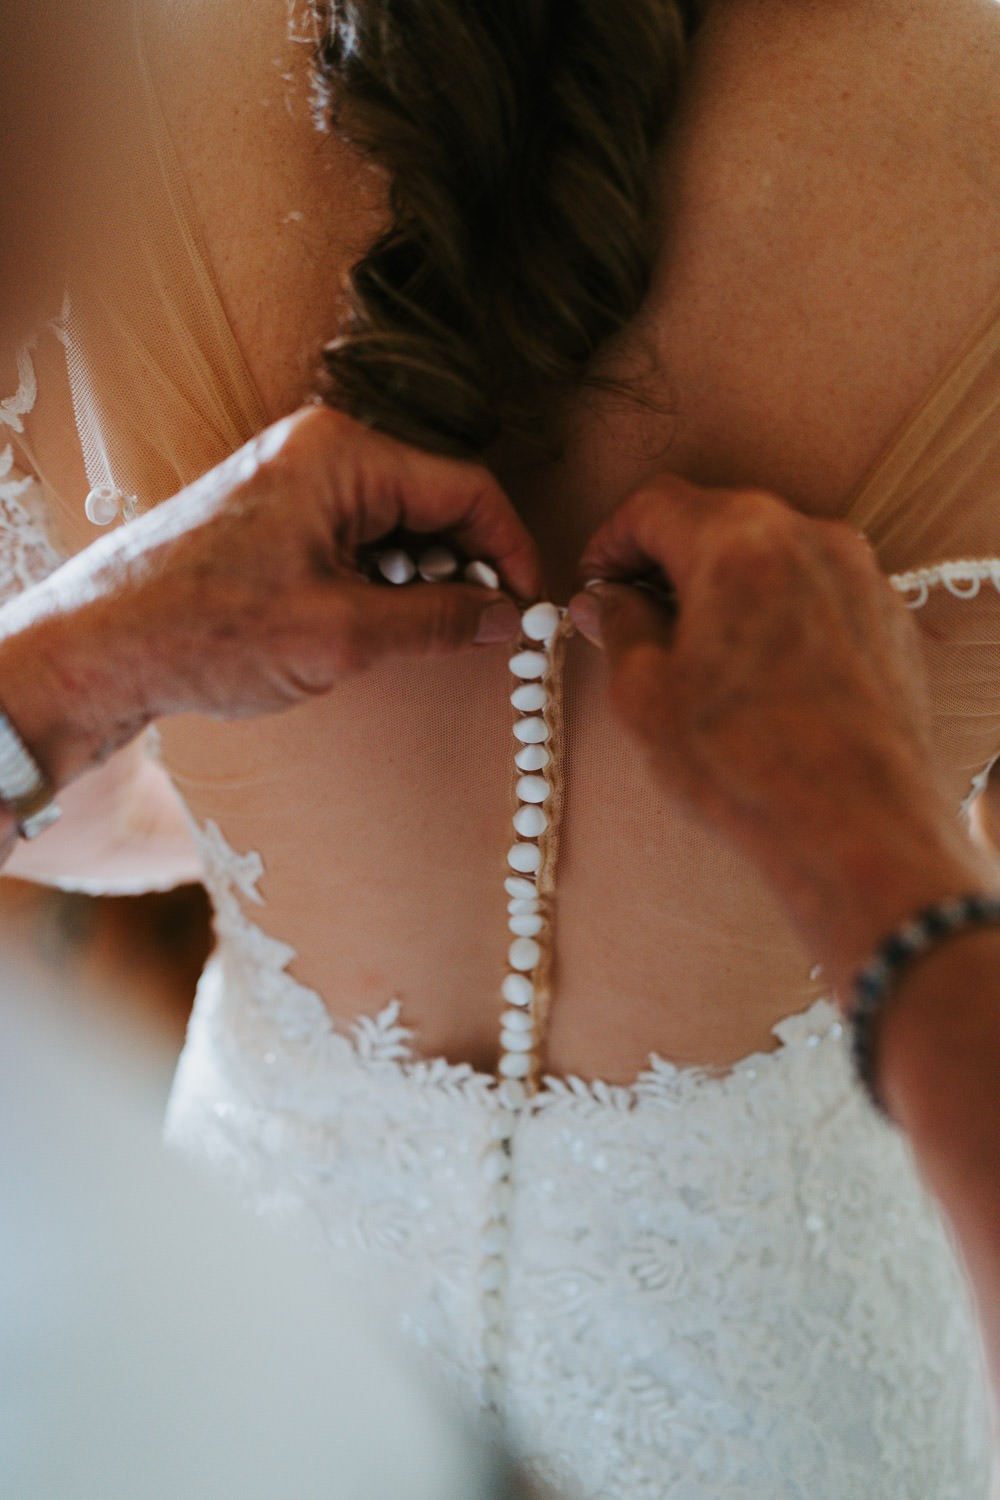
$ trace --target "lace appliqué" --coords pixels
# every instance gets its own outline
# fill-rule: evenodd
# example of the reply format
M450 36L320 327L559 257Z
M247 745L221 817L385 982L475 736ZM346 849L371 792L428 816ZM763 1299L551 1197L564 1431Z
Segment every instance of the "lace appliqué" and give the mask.
M400 1022L402 1003L393 997L374 1017L359 1016L342 1031L317 992L289 975L286 967L297 957L294 947L265 933L245 915L237 895L258 906L265 905L257 887L265 871L261 857L254 849L240 855L231 847L215 820L207 819L203 825L189 819L204 862L206 886L213 902L216 935L253 975L257 987L266 978L269 1012L287 1038L299 1039L325 1033L347 1044L357 1061L376 1066L393 1065L413 1081L452 1092L470 1090L478 1099L495 1088L496 1078L464 1063L452 1064L441 1058L423 1059L413 1053L413 1029ZM717 1081L723 1070L694 1066L678 1066L651 1052L648 1066L630 1086L546 1074L532 1111L573 1107L631 1110L642 1100L676 1101L679 1090ZM841 1039L844 1029L836 1003L821 998L806 1010L784 1018L772 1029L783 1045L802 1043L815 1046L823 1039ZM761 1068L775 1063L781 1049L748 1055L724 1071L724 1076L752 1082Z
M33 339L20 347L17 353L17 363L19 384L17 392L13 396L0 400L0 425L5 425L18 434L23 432L23 423L21 419L33 409L37 396L37 383L32 356L35 340Z
M928 602L932 589L943 588L957 600L968 601L978 598L984 584L991 583L1000 595L1000 558L986 558L952 560L890 576L889 583L904 597L904 601L911 610L923 608ZM999 751L971 780L969 789L960 807L960 816L967 821L973 804L985 789L991 771L1000 759Z
M420 1059L412 1053L413 1030L399 1023L402 1003L394 997L373 1017L361 1015L341 1030L316 991L296 980L286 969L296 956L294 947L265 933L245 915L237 894L258 907L265 903L256 886L264 874L263 860L255 850L237 854L212 818L202 825L190 817L192 831L203 858L206 885L213 903L215 930L230 959L253 976L255 990L284 1038L293 1041L306 1040L336 1050L346 1049L359 1063L376 1068L393 1067L417 1083L453 1092L468 1089L477 1097L494 1084L493 1076L480 1074L467 1064L449 1064L443 1059Z
M33 476L25 475L16 467L13 446L8 443L0 449L0 604L38 582L56 569L65 559L51 542L43 521L44 499L40 484ZM23 432L23 418L33 409L38 392L30 344L18 351L19 388L15 395L0 401L0 424L19 434Z
M775 1026L781 1048L744 1059L720 1078L656 1058L631 1087L548 1077L519 1126L510 1214L507 1433L531 1474L582 1500L715 1500L725 1492L750 1500L934 1497L938 1500L986 1500L991 1469L982 1354L965 1287L946 1233L914 1170L904 1138L877 1118L855 1087L837 1008L822 1000ZM217 824L192 825L204 856L220 942L204 976L167 1113L167 1140L214 1163L260 1213L279 1217L346 1269L378 1276L379 1291L409 1338L430 1353L460 1400L475 1402L480 1354L483 1166L498 1105L494 1080L465 1066L415 1058L398 1001L340 1031L317 994L286 974L294 949L259 931L242 907L262 907L260 856L231 849Z
M964 600L976 599L984 582L991 582L1000 593L1000 558L990 558L949 561L891 576L889 582L903 596L909 609L918 609L926 605L932 588L943 587L956 598Z

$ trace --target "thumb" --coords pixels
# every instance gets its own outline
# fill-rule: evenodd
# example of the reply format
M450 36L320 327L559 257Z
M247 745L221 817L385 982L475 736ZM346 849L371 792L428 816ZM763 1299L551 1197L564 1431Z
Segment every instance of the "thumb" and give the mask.
M397 588L361 583L345 585L344 591L351 599L351 631L355 647L363 660L373 661L389 655L417 656L442 655L476 644L513 640L520 627L520 611L510 598L502 592L465 584L423 582Z
M668 650L673 643L675 612L667 596L636 586L600 580L596 580L572 597L568 607L569 615L578 629L594 644L603 648L612 659L612 665L631 647L644 642L657 644Z

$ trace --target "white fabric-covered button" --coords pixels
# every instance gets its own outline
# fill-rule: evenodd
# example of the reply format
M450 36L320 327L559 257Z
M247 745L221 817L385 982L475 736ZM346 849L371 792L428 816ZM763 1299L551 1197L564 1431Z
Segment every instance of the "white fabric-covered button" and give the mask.
M538 682L524 682L510 694L510 701L514 708L523 713L534 713L539 712L545 708L548 702L549 695L544 686Z
M487 1292L493 1292L498 1290L503 1286L505 1271L504 1261L498 1257L489 1257L482 1262L478 1274L478 1279L481 1289Z
M501 1372L501 1362L503 1358L504 1340L501 1332L497 1328L489 1327L483 1334L482 1346L487 1368L493 1380L498 1380Z
M514 736L523 744L540 744L549 738L549 728L544 719L537 717L526 717L515 722L513 729Z
M465 581L476 585L495 590L500 587L500 578L496 571L488 564L481 560L475 560L468 563L465 568L463 574Z
M514 869L523 872L535 872L541 867L541 851L536 844L518 842L509 849L507 857L509 865Z
M122 491L111 485L99 485L91 489L86 498L84 507L86 515L93 525L104 526L111 524L120 514L125 497Z
M500 1373L491 1369L484 1373L482 1385L482 1401L485 1409L499 1414L503 1409L505 1393L505 1381Z
M534 1028L533 1018L523 1009L513 1009L502 1012L501 1025L503 1030L519 1032L532 1032Z
M534 1048L534 1039L530 1033L502 1029L501 1034L501 1044L506 1052L517 1053L530 1053Z
M531 1058L528 1054L507 1052L500 1059L498 1067L501 1074L504 1078L523 1079L531 1073Z
M482 1298L481 1305L484 1323L488 1325L499 1325L502 1319L503 1311L503 1301L496 1293L487 1293Z
M526 1103L527 1094L523 1084L513 1079L504 1079L499 1083L498 1092L501 1103L506 1110L518 1110Z
M545 830L548 825L548 819L539 806L527 805L518 809L513 818L513 825L515 829L522 837L530 839L539 837Z
M510 1166L510 1158L500 1141L492 1141L483 1156L485 1175L489 1181L498 1181L509 1174Z
M520 898L512 898L507 905L508 915L521 915L534 913L539 910L539 901L537 897L532 899Z
M522 631L530 640L547 641L557 629L560 622L560 611L556 605L548 601L538 603L528 608L522 616Z
M532 650L525 650L517 653L509 659L508 664L510 670L513 675L519 678L528 680L540 678L545 675L548 665L548 658L544 652Z
M541 955L540 945L533 938L523 937L517 937L510 945L508 952L508 960L512 969L519 971L529 971L535 967Z
M537 775L524 775L517 780L515 789L518 799L523 803L538 804L544 802L549 795L551 789L550 784L544 777Z
M530 1007L534 996L534 987L531 981L523 973L508 973L501 984L501 993L504 999L511 1005L523 1008Z
M518 936L530 938L535 937L544 929L544 919L540 913L511 915L508 921L508 927L510 932Z
M491 1200L496 1212L505 1213L509 1210L513 1197L512 1185L509 1180L493 1185L491 1193ZM515 1127L517 1120L516 1112L505 1108L499 1111L498 1117L509 1121L511 1130ZM507 1080L500 1084L500 1090L507 1086Z
M417 561L417 569L421 578L426 581L433 582L444 581L452 577L458 569L458 560L450 550L442 546L436 545L423 550Z
M543 769L550 761L550 752L543 744L525 744L516 753L514 759L518 769L527 773L536 772Z
M509 1231L505 1221L494 1219L487 1226L482 1237L482 1247L488 1255L501 1255L506 1251L509 1239Z
M398 585L408 584L416 575L416 567L411 556L401 548L390 548L378 553L376 557L377 569L388 582Z
M521 876L507 876L504 881L505 890L511 898L537 900L537 889L534 882Z

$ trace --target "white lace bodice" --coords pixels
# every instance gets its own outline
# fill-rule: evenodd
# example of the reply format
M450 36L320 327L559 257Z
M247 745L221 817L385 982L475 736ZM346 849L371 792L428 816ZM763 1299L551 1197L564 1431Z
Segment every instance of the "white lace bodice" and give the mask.
M822 999L776 1026L779 1050L746 1058L722 1078L655 1058L631 1087L547 1078L520 1125L515 1149L509 1249L507 1423L518 1448L536 1475L586 1500L711 1500L729 1492L746 1500L809 1495L814 1500L987 1499L991 1461L981 1353L967 1294L947 1233L917 1177L904 1138L877 1118L854 1085L838 1010ZM339 1030L319 997L286 973L293 952L251 922L263 865L254 852L234 852L212 822L197 828L215 906L219 946L205 973L170 1104L166 1137L229 1176L246 1199L377 1278L405 1330L440 1361L465 1399L481 1395L481 1225L489 1191L482 1172L498 1110L495 1079L465 1066L415 1058L398 1002Z

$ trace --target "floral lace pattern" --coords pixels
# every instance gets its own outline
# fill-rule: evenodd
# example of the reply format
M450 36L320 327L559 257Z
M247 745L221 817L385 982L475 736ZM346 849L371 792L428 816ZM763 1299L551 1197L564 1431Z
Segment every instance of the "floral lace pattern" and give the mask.
M44 522L44 497L36 478L22 474L16 466L13 445L8 443L0 448L0 604L46 576L65 560L51 543ZM30 345L22 348L18 354L19 388L13 396L0 401L0 425L18 434L24 431L22 418L32 410L38 392Z
M749 1500L780 1497L987 1500L992 1452L982 1352L967 1289L947 1232L916 1174L905 1140L873 1113L854 1084L837 1007L823 999L775 1026L779 1050L747 1057L720 1078L655 1057L631 1087L548 1077L518 1129L510 1223L507 1426L514 1444L535 1476L583 1500L713 1500L728 1492ZM165 1134L171 1143L212 1162L259 1212L280 1216L355 1271L373 1270L404 1331L435 1358L465 1401L477 1401L482 1164L497 1107L494 1079L465 1065L416 1058L397 1001L341 1030L316 994L286 973L294 950L255 927L244 908L259 905L260 856L232 850L214 821L195 827L216 912L218 947L206 969L170 1101Z

